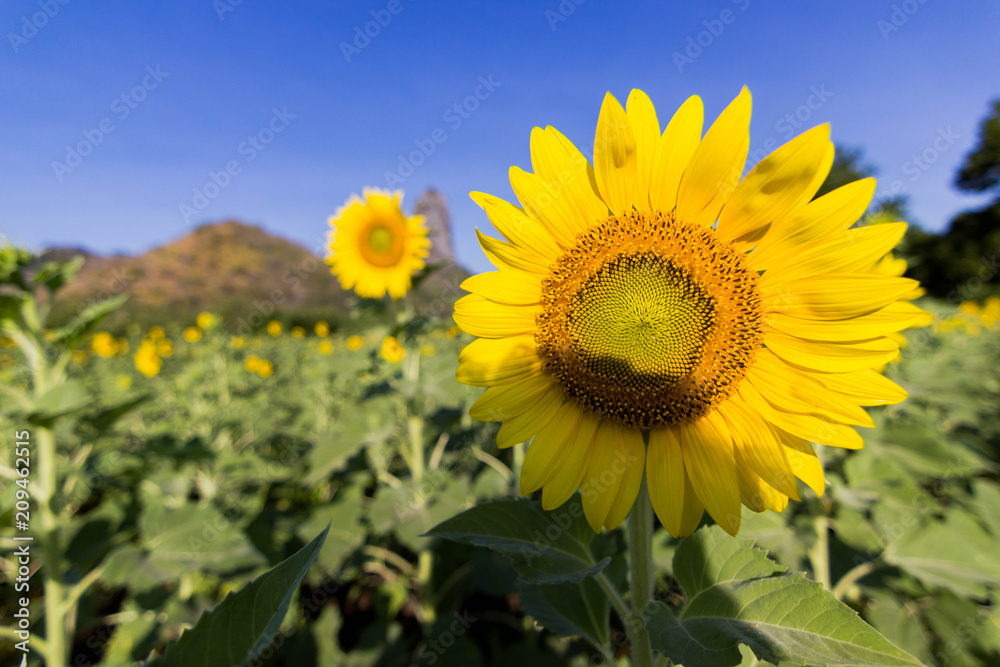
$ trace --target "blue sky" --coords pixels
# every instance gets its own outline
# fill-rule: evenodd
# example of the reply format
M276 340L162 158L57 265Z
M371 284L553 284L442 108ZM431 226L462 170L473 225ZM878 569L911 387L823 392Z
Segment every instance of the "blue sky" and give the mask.
M475 189L513 198L506 172L512 163L530 169L528 138L533 125L555 125L588 153L603 94L609 90L623 101L634 86L647 91L660 111L661 123L692 93L703 96L709 123L746 83L755 96L750 155L757 156L811 125L829 121L835 143L862 147L879 172L879 191L886 194L894 181L909 195L914 222L939 230L956 212L984 201L956 192L950 185L991 99L999 97L1000 4L970 1L768 2L761 0L716 0L696 3L557 0L533 2L433 2L422 0L287 3L229 0L158 3L6 0L0 9L0 147L0 196L3 202L0 234L33 247L76 244L100 252L140 252L183 235L202 222L237 218L314 248L322 242L329 215L354 191L387 184L387 172L401 177L408 208L428 186L442 191L451 206L457 258L470 269L487 269L473 231L490 224L467 195ZM421 146L430 153L410 174L399 162Z

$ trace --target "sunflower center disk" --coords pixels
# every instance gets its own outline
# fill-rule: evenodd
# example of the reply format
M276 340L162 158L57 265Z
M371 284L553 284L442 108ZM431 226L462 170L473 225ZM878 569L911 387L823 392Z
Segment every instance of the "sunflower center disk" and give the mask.
M566 397L577 400L585 409L629 428L646 429L698 420L733 393L761 344L764 327L756 273L748 270L742 255L718 240L712 230L676 222L671 214L656 212L635 212L613 217L578 236L576 246L566 251L555 263L543 286L536 344L548 371L562 383Z
M401 230L395 230L384 224L375 223L369 225L366 231L361 237L360 250L363 257L371 264L382 267L389 267L394 266L401 256L403 249Z

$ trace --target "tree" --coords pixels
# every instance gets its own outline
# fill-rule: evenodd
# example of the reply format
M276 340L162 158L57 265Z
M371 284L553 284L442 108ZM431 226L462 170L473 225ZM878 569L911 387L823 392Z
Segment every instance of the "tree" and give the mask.
M979 129L977 145L968 156L956 176L955 185L962 190L972 192L983 192L993 189L1000 189L1000 99L993 101L991 114L982 121Z

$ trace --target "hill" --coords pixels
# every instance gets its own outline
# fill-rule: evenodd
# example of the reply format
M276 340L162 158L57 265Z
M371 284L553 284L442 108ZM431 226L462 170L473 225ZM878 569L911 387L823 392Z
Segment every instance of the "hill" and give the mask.
M348 318L351 301L319 254L326 250L318 245L313 250L274 235L257 226L230 221L201 226L182 238L137 256L99 256L80 249L58 248L47 251L45 258L84 255L86 262L74 282L62 291L52 310L56 323L93 302L126 292L130 297L125 306L106 323L109 329L121 329L130 323L185 326L193 322L199 312L208 311L222 315L227 325L238 330L255 330L273 318L304 324L322 319L334 324ZM449 317L454 300L461 294L458 285L467 273L455 264L451 249L448 213L442 196L431 190L418 201L416 210L426 216L435 248L430 259L441 266L408 298L431 315Z

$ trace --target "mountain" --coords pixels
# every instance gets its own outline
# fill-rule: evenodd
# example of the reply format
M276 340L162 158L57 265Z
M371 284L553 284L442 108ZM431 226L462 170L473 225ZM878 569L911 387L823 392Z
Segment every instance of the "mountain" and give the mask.
M109 329L123 329L127 324L187 326L204 310L222 315L228 327L244 331L255 330L273 318L305 324L322 319L334 323L349 318L350 296L340 286L319 253L326 252L321 246L311 249L272 234L256 226L233 221L202 225L188 235L138 256L99 256L80 249L60 248L49 250L45 258L64 258L80 253L87 259L76 279L61 292L53 307L53 321L59 322L95 301L123 293L130 294L127 304L106 322ZM430 261L441 265L407 298L428 315L450 317L452 305L462 292L457 287L468 273L456 265L451 249L449 216L443 196L430 190L417 202L416 211L426 216L434 245Z

